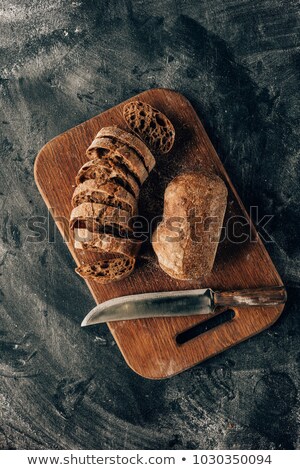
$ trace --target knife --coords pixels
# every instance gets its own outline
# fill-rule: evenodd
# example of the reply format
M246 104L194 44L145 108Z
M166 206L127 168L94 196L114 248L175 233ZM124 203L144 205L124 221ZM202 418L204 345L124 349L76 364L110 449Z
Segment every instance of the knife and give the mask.
M112 299L99 304L89 312L82 322L81 326L95 325L99 323L157 317L170 317L209 314L214 313L217 307L260 306L274 306L286 302L287 296L284 286L276 286L233 291L220 292L216 292L209 288L179 291L146 293L124 296Z

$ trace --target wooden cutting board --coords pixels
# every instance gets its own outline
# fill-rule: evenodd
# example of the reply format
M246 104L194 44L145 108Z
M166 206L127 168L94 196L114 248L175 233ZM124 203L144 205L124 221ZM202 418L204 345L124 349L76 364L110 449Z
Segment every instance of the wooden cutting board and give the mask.
M229 193L222 240L219 245L214 270L205 280L189 282L175 280L165 274L159 267L150 243L146 242L141 251L134 274L124 280L106 285L100 285L93 281L87 284L96 302L100 303L114 297L145 292L178 290L207 287L217 290L226 290L283 285L281 280L263 244L257 234L231 182L197 115L188 100L179 93L165 89L152 89L130 99L140 99L159 109L171 119L176 131L176 142L170 154L157 159L157 165L144 185L140 195L140 214L154 227L156 218L162 214L164 189L170 180L181 172L189 170L211 170L220 175L228 185ZM234 308L234 319L229 313L229 320L187 341L186 337L197 335L197 327L186 335L178 336L212 317L207 315L176 318L157 318L129 321L110 322L109 327L128 365L139 374L147 378L158 379L172 376L195 365L260 332L275 322L283 310L283 305L268 307ZM85 151L100 128L104 126L116 125L128 131L122 117L123 103L62 134L47 143L38 154L35 164L35 179L40 192L53 216L61 233L66 240L76 263L93 261L95 254L75 251L68 226L75 175L86 160Z

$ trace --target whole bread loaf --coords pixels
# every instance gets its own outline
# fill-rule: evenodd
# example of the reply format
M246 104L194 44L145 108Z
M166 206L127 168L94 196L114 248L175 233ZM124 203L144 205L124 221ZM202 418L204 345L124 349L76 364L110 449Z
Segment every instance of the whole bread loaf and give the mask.
M211 272L213 266L218 245L227 203L227 188L223 181L217 175L194 172L180 175L173 179L165 191L163 220L153 233L152 244L161 268L172 277L185 280L201 279Z

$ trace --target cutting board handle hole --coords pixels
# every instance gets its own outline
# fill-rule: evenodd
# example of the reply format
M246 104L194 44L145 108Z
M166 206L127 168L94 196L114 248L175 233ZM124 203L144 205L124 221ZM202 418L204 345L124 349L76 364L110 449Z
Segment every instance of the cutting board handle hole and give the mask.
M187 330L177 335L176 342L178 345L182 345L195 338L206 332L223 324L231 320L235 317L235 311L232 309L228 309L217 315L216 315L209 319L194 326Z

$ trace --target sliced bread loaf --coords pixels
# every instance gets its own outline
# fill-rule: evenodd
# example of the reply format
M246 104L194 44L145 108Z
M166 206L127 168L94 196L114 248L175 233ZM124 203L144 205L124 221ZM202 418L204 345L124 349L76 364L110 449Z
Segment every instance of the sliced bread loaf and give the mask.
M164 154L169 152L174 144L175 136L175 130L169 119L162 113L148 104L140 101L133 101L126 104L123 109L123 116L127 124L133 132L143 139L149 148L155 153L159 153Z
M89 280L93 280L103 284L121 280L130 275L134 268L135 264L135 258L130 257L121 255L115 257L111 255L107 254L97 262L89 265L88 264L84 264L76 268L76 272L85 279Z
M113 207L101 204L86 202L88 203L83 203L73 209L70 218L70 229L79 228L86 228L92 232L101 232L113 234L113 232L116 236L127 237L133 237L133 232L131 226L131 215L129 212Z
M135 150L141 160L144 164L148 172L152 170L156 163L155 158L152 153L142 140L134 135L123 130L115 126L109 127L104 127L100 130L96 136L96 138L107 137L113 138L122 143L127 145Z
M98 183L97 180L87 180L77 186L73 194L72 203L74 207L86 202L103 204L123 210L130 213L132 216L137 214L137 201L130 193L120 186L111 182L104 184Z
M112 137L96 137L87 151L87 157L92 158L97 157L102 159L103 162L108 161L116 161L116 163L121 163L126 166L128 170L139 182L141 185L146 180L149 174L143 162L135 150L128 145L123 143Z
M71 213L70 226L74 234L74 249L96 252L99 260L90 264L83 264L76 269L77 273L86 279L95 280L103 284L122 279L130 274L134 267L136 257L142 242L134 239L130 221L131 216L137 215L137 199L139 194L140 186L144 183L155 164L155 160L151 152L139 138L114 126L101 129L87 151L87 155L90 160L79 170L76 180L77 186L73 194L72 203L74 208Z
M110 160L106 158L105 162L101 159L98 158L93 160L86 162L80 169L76 177L76 185L78 185L89 179L95 179L99 183L103 184L107 182L112 182L121 186L133 195L133 196L138 197L139 191L139 186L135 179L128 171L126 167L115 164Z

